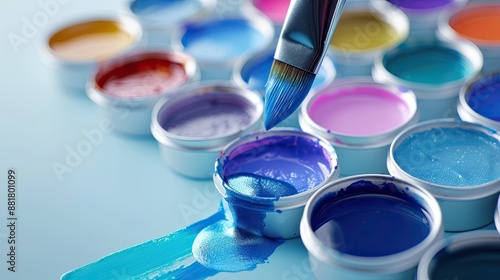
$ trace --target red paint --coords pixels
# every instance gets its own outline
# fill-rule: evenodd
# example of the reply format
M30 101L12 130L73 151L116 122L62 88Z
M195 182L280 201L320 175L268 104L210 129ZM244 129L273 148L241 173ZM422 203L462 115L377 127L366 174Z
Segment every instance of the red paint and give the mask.
M159 95L167 92L185 83L189 78L186 67L187 61L185 57L176 54L158 53L146 53L127 57L102 65L98 71L95 80L97 86L105 94L121 98L133 98Z

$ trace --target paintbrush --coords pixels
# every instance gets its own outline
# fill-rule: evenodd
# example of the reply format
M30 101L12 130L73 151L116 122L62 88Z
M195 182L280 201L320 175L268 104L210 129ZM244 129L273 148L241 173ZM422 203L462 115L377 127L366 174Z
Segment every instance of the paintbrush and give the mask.
M326 53L335 28L338 22L346 0L292 0L288 9L287 15L278 41L273 63L265 89L265 101L264 124L267 131L275 126L292 114L300 105L307 95L312 85Z

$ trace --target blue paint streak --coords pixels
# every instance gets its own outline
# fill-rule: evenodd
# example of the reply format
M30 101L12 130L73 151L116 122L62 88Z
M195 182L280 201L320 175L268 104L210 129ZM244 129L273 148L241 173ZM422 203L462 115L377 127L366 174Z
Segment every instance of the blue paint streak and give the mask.
M327 194L320 199L313 208L311 224L313 230L320 240L332 248L347 254L366 257L384 256L404 251L416 245L426 238L431 230L427 212L411 197L391 183L385 183L380 186L368 181L360 180L337 192Z
M395 150L393 156L397 164L407 173L422 180L436 184L448 186L474 186L490 182L500 178L500 142L495 138L480 131L473 130L456 127L451 128L436 128L421 132L415 133L406 138Z
M492 120L500 122L500 74L495 74L481 79L470 86L466 99L467 102L470 107L479 114L483 116Z
M411 82L433 85L438 85L463 79L471 75L472 71L472 63L461 54L455 50L435 43L436 44L426 44L410 46L402 45L393 51L388 53L384 58L383 63L388 71L399 78Z
M153 278L154 280L173 279L179 279L200 280L205 279L212 276L216 275L219 271L212 269L210 269L202 265L198 262L195 262L187 266L182 266L176 269L158 277Z
M154 24L170 26L177 24L197 14L202 8L200 1L176 0L135 0L130 5L131 11L142 20L141 21Z

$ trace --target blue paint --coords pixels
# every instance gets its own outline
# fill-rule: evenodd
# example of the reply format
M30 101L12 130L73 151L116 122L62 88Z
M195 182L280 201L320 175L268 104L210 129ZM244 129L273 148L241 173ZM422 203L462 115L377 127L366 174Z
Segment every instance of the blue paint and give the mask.
M500 122L500 74L495 74L481 79L470 86L467 92L466 99L467 103L474 111L483 116L489 119Z
M402 45L394 50L386 54L382 62L389 73L405 81L433 85L438 85L463 79L471 75L473 68L472 63L463 55L454 49L439 45L437 42L433 44Z
M456 249L446 248L437 253L430 265L431 269L429 278L434 280L457 279L470 279L493 280L499 279L500 273L500 246L492 244L487 246L477 246L473 247Z
M256 175L251 173L246 174L245 173L227 177L226 180L227 183L234 191L250 196L279 198L285 196L293 195L298 193L296 188L292 185L288 183L278 180L261 176Z
M246 63L243 67L241 71L241 76L244 82L252 89L261 92L265 92L265 86L267 82L274 58L274 53L275 49L273 49L272 52L268 52L261 56L254 58ZM315 79L311 88L313 90L323 87L328 80L333 74L330 72L333 70L328 69L322 64Z
M165 26L172 26L194 16L203 9L201 1L175 0L135 0L130 5L131 11L143 22L149 24L155 24Z
M232 60L244 54L256 51L265 47L268 42L266 35L251 22L244 19L229 19L202 23L197 23L186 26L186 31L182 38L182 43L185 52L198 60L202 60L206 62L222 62Z
M371 257L386 256L404 251L418 244L428 236L430 231L430 222L428 218L428 214L411 196L400 190L393 183L385 183L381 185L376 185L369 181L360 180L336 192L325 194L314 206L311 217L311 225L314 232L323 243L340 252L356 256Z
M393 157L402 170L414 177L435 184L449 186L474 186L490 182L500 178L500 142L495 138L480 131L458 127L435 128L409 135L394 151Z

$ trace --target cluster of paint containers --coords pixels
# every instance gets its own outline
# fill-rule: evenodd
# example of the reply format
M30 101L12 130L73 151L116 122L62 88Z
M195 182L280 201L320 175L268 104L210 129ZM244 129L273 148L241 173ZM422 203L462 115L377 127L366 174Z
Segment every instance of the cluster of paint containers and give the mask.
M87 18L59 26L46 41L42 56L66 88L85 92L112 121L118 133L156 138L167 166L179 175L194 179L212 179L236 225L246 231L271 238L301 238L309 253L312 271L317 279L453 279L458 275L473 275L481 279L500 274L500 234L494 231L476 230L494 222L500 231L500 93L500 53L500 4L491 2L457 0L395 1L351 1L346 7L311 91L301 107L277 129L262 131L264 88L272 62L277 39L290 1L222 1L208 0L186 1L126 0L124 12L117 16ZM444 238L445 232L461 232Z

